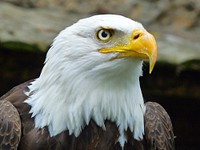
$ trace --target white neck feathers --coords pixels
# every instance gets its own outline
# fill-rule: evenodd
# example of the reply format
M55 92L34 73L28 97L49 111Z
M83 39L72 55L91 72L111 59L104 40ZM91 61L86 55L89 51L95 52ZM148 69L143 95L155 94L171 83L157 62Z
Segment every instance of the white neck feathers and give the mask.
M139 77L141 74L142 62L138 61L121 59L113 61L117 67L112 69L108 65L106 70L105 63L104 65L105 69L98 69L102 67L96 67L86 71L79 66L79 70L72 65L66 69L55 67L48 62L45 65L39 78L34 81L29 87L30 91L26 93L29 97L26 101L31 107L30 113L32 113L32 117L35 117L35 126L39 128L46 126L47 125L51 136L54 136L65 130L68 130L70 134L74 134L78 136L86 124L87 126L92 118L98 126L104 128L104 121L107 119L115 122L119 129L121 136L119 140L122 146L126 140L123 135L124 131L128 128L133 132L134 130L134 139L142 139L144 131L144 125L143 116L145 109L139 81ZM137 66L139 68L133 68Z

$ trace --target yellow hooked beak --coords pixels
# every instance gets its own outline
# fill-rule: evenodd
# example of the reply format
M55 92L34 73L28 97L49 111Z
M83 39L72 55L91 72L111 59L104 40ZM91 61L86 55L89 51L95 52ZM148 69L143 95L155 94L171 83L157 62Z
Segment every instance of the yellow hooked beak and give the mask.
M153 35L152 35L143 29L138 29L133 31L129 41L128 44L122 45L122 44L114 46L115 47L104 48L100 49L99 52L104 53L113 53L118 52L119 54L118 56L113 59L132 57L140 59L149 60L150 65L149 66L149 73L151 73L153 69L156 62L157 56L157 46L156 41Z

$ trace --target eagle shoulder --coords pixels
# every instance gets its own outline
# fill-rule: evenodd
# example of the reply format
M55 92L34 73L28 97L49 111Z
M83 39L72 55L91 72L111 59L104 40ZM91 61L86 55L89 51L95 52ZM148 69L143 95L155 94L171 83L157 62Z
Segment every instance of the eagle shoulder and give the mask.
M146 105L146 111L144 116L145 130L145 137L147 144L148 149L155 150L174 150L174 136L172 123L170 118L168 114L162 106L155 102L148 102L144 104Z
M5 100L0 100L0 149L17 149L18 145L20 141L21 135L21 122L19 114L17 110L9 101Z

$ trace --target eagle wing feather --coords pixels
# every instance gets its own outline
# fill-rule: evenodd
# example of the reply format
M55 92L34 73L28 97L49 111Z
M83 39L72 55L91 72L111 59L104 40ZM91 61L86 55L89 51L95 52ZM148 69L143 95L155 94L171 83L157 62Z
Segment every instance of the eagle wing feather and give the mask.
M9 101L5 100L0 100L0 149L17 149L21 136L21 122L19 114L17 110Z
M174 136L173 129L170 117L162 106L155 102L148 102L144 104L146 105L146 111L144 116L145 128L145 138L147 142L148 148L148 149L153 150L174 150Z

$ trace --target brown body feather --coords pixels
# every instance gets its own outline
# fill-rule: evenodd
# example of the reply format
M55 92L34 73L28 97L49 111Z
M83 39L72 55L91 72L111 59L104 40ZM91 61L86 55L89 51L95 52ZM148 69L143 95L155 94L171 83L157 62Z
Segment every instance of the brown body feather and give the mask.
M116 124L110 121L105 121L106 131L99 127L91 120L88 126L86 126L78 137L68 134L68 131L64 131L54 137L50 137L47 128L38 129L34 127L34 120L29 113L30 106L23 102L28 98L23 92L28 90L27 86L29 85L30 81L28 81L14 88L0 98L0 150L18 149L19 150L95 150L118 150L122 149L118 141L119 133ZM140 141L133 140L133 135L130 131L126 131L127 141L123 149L128 150L132 149L137 150L174 150L174 136L171 121L168 115L164 109L160 105L156 103L149 102L145 104L147 109L145 115L145 131L144 140Z

